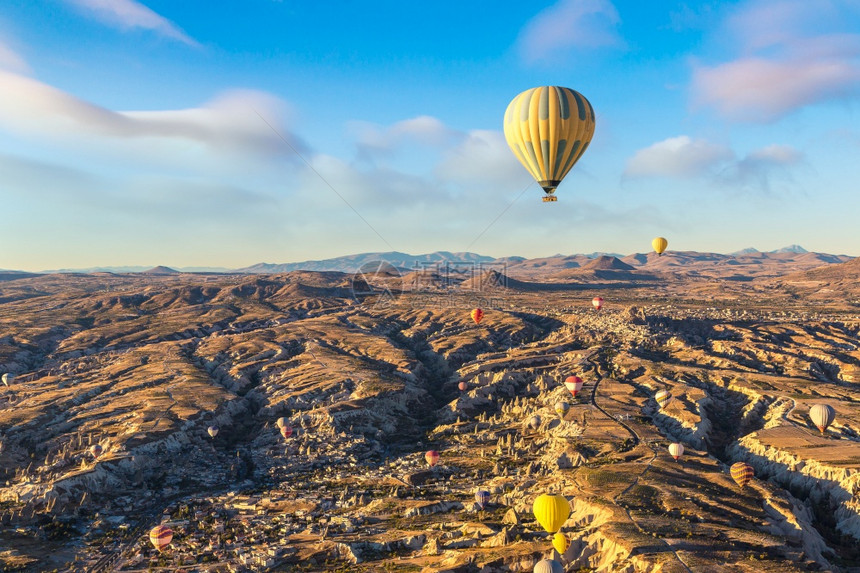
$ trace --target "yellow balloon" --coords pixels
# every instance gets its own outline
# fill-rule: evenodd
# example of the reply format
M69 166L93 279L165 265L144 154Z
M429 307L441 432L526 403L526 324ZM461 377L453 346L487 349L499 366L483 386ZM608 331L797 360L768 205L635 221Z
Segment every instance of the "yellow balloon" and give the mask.
M541 526L549 533L557 533L568 518L570 513L570 505L568 501L564 496L552 494L542 494L533 502L533 510L535 517Z
M554 535L552 540L552 544L556 551L562 556L567 550L570 544L569 539L563 534L559 532Z
M527 90L519 94L511 101L505 113L504 124L505 137L514 154L545 191L544 201L555 201L554 192L562 180L587 149L595 129L595 115L592 106L583 95L571 89L558 86L543 86Z
M652 240L652 246L654 250L658 255L662 255L662 254L666 249L668 245L667 239L661 237L657 237Z

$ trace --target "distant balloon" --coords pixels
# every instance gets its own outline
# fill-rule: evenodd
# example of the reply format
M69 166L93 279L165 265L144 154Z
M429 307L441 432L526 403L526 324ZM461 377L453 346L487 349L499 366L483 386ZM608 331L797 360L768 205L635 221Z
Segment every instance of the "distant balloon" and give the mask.
M588 147L595 129L595 114L591 105L583 95L569 88L557 86L542 86L529 89L516 96L507 107L504 119L504 132L507 143L516 157L544 190L543 202L557 201L553 194L557 187Z
M217 425L213 425L208 427L207 431L209 435L213 438L217 436L219 432L219 428Z
M835 419L835 411L833 407L823 404L816 404L811 407L809 413L810 418L820 431L822 435Z
M459 382L458 387L461 392L465 392L468 388L468 384L464 381L460 381L462 382Z
M486 490L478 490L475 495L475 501L479 506L482 511L490 500L490 492Z
M471 318L474 320L475 324L479 324L483 318L484 314L483 310L479 308L475 308L475 309L471 311Z
M676 461L682 456L684 452L684 446L680 443L673 443L668 446L669 453Z
M283 438L287 439L288 438L292 435L293 431L292 427L288 425L284 425L286 426L281 427L280 432Z
M652 246L655 252L660 256L666 249L668 245L668 241L662 237L657 237L652 240Z
M2 381L4 385L9 386L13 381L15 377L11 374L9 373L4 373L2 376Z
M564 573L564 568L561 563L554 560L545 559L538 562L533 569L533 573Z
M173 537L173 531L168 527L164 525L159 525L150 530L150 540L154 547L160 552L169 545Z
M731 476L738 485L743 488L754 476L754 468L744 462L737 462L731 466L730 470Z
M578 392L582 389L584 382L580 377L573 375L575 376L568 376L565 380L565 386L570 392L575 399Z
M670 392L666 390L661 390L656 393L654 397L660 408L662 409L672 402L673 398Z
M549 533L557 533L567 520L570 514L570 505L568 500L564 496L555 494L542 494L536 498L533 504L533 512L538 523Z
M99 444L93 444L89 449L90 452L92 456L97 458L101 455L103 451L103 447Z
M438 462L440 455L437 450L428 450L425 455L425 459L429 466L431 467L435 466Z
M279 428L282 428L288 425L288 419L285 417L281 417L277 419L276 423Z
M556 551L561 555L562 555L566 552L570 545L570 540L563 534L559 532L554 535L552 539L552 544Z
M593 298L592 301L593 306L599 311L602 308L604 300L603 298L598 296Z
M563 418L567 413L570 409L570 403L563 401L558 401L555 406L555 410L558 415Z
M540 426L542 421L540 416L536 415L532 415L528 420L528 424L533 430L537 430Z

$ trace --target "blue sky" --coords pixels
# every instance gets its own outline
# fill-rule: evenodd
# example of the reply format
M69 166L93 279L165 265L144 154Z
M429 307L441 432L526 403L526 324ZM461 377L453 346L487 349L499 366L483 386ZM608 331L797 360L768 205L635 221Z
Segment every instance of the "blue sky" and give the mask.
M0 268L35 270L105 265L236 266L324 258L366 251L472 251L494 256L546 256L558 253L647 251L653 235L667 236L671 249L728 252L750 246L769 251L795 242L815 251L860 255L860 161L860 3L855 0L749 0L730 2L563 0L556 2L363 2L104 0L3 0L0 11ZM558 189L556 204L541 203L542 192L509 151L502 135L502 116L509 101L522 90L539 85L564 85L588 96L598 116L593 144Z

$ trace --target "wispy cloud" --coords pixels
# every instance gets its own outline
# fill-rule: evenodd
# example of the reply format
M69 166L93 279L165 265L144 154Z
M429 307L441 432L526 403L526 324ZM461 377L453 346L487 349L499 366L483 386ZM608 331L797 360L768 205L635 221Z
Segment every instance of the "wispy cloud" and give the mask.
M371 159L384 155L390 155L403 146L415 144L424 146L437 147L448 145L462 137L461 133L446 126L436 118L428 116L420 116L397 122L390 126L381 126L365 122L356 121L350 124L349 129L355 139L359 159Z
M302 142L283 127L287 106L284 102L265 92L238 90L226 92L197 108L151 111L114 111L89 102L32 78L0 70L0 127L31 136L69 142L77 147L86 142L96 145L115 145L117 140L135 140L160 139L162 143L178 140L195 142L209 149L233 153L280 153L285 147L277 134L259 118L257 111L275 125L293 146L301 150L307 148Z
M717 185L750 186L768 192L771 187L771 178L777 177L791 180L789 168L801 164L805 156L792 146L773 144L753 151L740 158L727 146L702 139L693 139L688 136L679 136L659 142L636 152L628 162L624 174L625 178L661 177L680 179L703 179Z
M190 37L178 26L149 8L134 0L66 0L72 4L82 9L104 23L124 30L131 29L140 29L152 31L169 38L180 41L191 46L199 47L199 43Z
M23 57L14 50L0 38L0 70L7 70L19 73L29 73L31 70Z
M853 31L860 20L858 5L838 0L755 0L747 3L727 21L723 33L734 41L740 52L736 59L714 65L694 64L692 90L694 105L713 108L731 120L755 122L772 122L802 107L834 99L860 95L860 35Z
M637 151L627 163L624 175L630 178L656 176L682 178L697 177L717 170L721 164L734 158L734 154L730 148L701 139L693 139L686 135L682 135L655 143L644 149Z
M581 48L624 47L624 42L617 30L620 18L615 6L608 0L561 0L531 19L524 27L517 42L517 48L522 58L526 63L549 62L555 61L570 54L573 49Z

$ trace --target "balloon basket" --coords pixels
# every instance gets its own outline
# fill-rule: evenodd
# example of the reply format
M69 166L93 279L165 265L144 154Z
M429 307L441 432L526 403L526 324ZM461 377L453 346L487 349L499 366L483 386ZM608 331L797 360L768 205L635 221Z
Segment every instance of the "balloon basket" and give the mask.
M543 203L544 202L553 202L557 201L557 197L553 196L546 196L542 198Z

